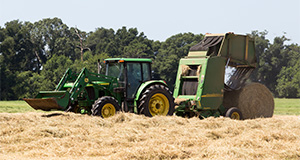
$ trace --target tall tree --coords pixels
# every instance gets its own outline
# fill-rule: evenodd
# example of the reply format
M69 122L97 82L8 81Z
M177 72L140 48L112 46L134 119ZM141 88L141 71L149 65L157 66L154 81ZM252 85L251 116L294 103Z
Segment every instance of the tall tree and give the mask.
M154 47L155 48L159 50L154 50L155 55L155 59L153 64L153 68L155 73L155 76L160 76L160 78L165 80L170 87L172 89L173 89L175 80L176 78L177 70L180 58L187 56L190 47L198 43L202 40L204 36L202 34L196 35L192 33L187 33L181 34L182 33L169 37L165 42L162 42L160 48L157 47L158 42L155 42Z
M27 27L21 22L17 20L6 23L6 27L2 32L3 36L2 41L0 45L0 53L2 53L4 59L3 64L7 66L8 69L12 71L29 70L33 70L34 67L33 60L35 57L32 51L33 46L30 40L30 33Z
M83 42L86 41L86 34L84 32L82 33L76 28L72 29L75 31L77 36L78 36L79 41L79 45L76 47L80 48L81 60L82 62L83 60L83 54L85 49L92 50Z
M300 48L298 45L292 44L288 46L287 47L287 63L281 68L280 72L277 76L276 95L280 97L281 97L293 98L300 97Z
M33 53L33 48L32 44L30 40L30 33L26 25L26 24L30 22L23 23L17 20L5 23L5 28L1 28L0 32L1 36L0 41L0 53L1 59L0 57L1 75L0 79L1 89L1 95L0 99L16 99L17 97L15 93L18 93L12 88L17 84L18 80L18 73L25 71L29 72L34 71L35 67L34 60L35 57Z
M117 32L116 32L112 29L98 28L95 32L91 33L87 39L88 46L91 50L93 54L98 54L105 53L112 57L149 57L153 56L152 45L152 41L148 39L147 38L142 31L140 34L136 28L131 28L127 29L126 27L122 27L122 28L117 30Z
M113 29L98 28L95 32L91 32L87 38L87 45L91 50L94 56L96 54L106 53L110 56L118 55L118 46L115 40L115 33Z
M77 56L81 54L76 52L76 44L77 38L78 39L75 31L71 32L71 31L67 25L63 23L61 19L57 18L53 18L53 19L48 18L34 23L33 27L31 30L32 40L43 45L39 46L42 51L42 55L41 57L45 56L48 58L55 54L58 55L63 55L71 59L71 60L75 60Z
M266 39L266 35L269 33L266 30L261 32L257 31L252 31L251 35L249 35L255 39L255 49L257 58L258 66L251 75L250 80L256 82L261 82L263 78L264 75L261 73L260 66L263 66L265 62L263 58L262 57L268 49L270 45L270 43L268 39Z
M255 37L256 45L256 52L258 59L258 66L256 70L252 75L251 80L259 82L267 86L270 90L275 96L278 96L278 93L276 92L277 80L278 76L281 71L281 69L287 65L289 61L288 55L289 49L288 50L288 45L285 45L285 42L290 41L284 35L280 37L275 37L273 43L271 43L264 37L267 35L267 31L262 32L254 31L253 31L251 35Z

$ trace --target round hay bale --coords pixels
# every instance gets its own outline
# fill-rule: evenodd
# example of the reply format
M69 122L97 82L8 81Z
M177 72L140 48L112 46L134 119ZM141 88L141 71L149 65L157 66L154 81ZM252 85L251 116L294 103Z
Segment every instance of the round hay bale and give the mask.
M245 119L252 119L262 117L271 117L273 116L274 108L274 100L272 95L268 88L263 85L259 83L252 83L245 86L239 90L232 91L228 91L224 93L224 97L223 104L224 105L226 109L228 109L232 107L237 107L241 111L244 118Z

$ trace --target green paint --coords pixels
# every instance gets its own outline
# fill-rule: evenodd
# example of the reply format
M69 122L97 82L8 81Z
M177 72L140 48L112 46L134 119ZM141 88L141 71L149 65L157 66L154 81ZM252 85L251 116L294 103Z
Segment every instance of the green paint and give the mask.
M227 60L232 64L242 65L248 67L256 67L256 58L255 53L254 40L248 36L241 35L237 35L230 33L218 35L209 34L205 37L213 37L223 38L219 44L213 44L216 46L211 46L210 50L206 51L190 51L187 57L180 59L173 96L182 102L176 110L176 114L181 115L191 114L200 115L200 117L225 115L225 110L222 104L223 102L225 68ZM184 84L197 86L195 95L182 95L188 92L182 92ZM187 67L196 71L197 75L183 75L183 67ZM201 66L201 71L198 70Z
M148 62L152 63L152 60L147 58L110 58L103 60L106 61L117 61L115 62L122 60L124 60L126 62Z

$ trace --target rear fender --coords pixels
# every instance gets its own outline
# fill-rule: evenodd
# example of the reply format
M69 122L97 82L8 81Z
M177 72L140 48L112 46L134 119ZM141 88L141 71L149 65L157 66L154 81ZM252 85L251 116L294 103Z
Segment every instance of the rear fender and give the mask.
M164 82L166 81L160 80L149 80L151 81L147 81L141 84L139 88L136 93L134 101L134 112L137 113L137 107L138 101L140 98L145 89L153 85L157 84L161 84L165 86L166 86L168 85Z

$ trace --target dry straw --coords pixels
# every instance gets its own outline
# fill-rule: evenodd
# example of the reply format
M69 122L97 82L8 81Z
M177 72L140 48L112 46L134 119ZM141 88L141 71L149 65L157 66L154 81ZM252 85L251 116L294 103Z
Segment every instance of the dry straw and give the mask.
M277 116L270 118L239 121L221 117L219 118L209 118L202 120L195 118L190 119L173 116L164 117L160 116L149 118L144 116L126 113L120 113L111 118L105 119L98 117L69 113L18 113L14 114L0 113L0 155L1 159L129 159L209 159L300 159L300 119L296 116Z

